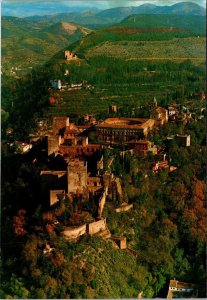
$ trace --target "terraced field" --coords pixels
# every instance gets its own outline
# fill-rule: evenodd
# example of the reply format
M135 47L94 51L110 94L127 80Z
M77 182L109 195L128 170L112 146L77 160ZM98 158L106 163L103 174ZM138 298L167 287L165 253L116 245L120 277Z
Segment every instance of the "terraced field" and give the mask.
M172 82L170 86L164 85L161 89L155 84L149 85L151 84L142 85L138 86L137 84L124 84L126 85L119 84L111 86L109 85L103 85L102 88L96 89L92 92L86 90L66 91L61 91L61 96L63 99L63 103L58 106L50 106L48 109L47 114L51 116L66 115L74 115L81 116L87 113L97 114L101 114L107 112L110 105L116 105L120 108L126 113L133 107L138 109L140 106L149 104L152 100L152 97L155 96L159 100L166 99L167 95L170 95L174 90Z

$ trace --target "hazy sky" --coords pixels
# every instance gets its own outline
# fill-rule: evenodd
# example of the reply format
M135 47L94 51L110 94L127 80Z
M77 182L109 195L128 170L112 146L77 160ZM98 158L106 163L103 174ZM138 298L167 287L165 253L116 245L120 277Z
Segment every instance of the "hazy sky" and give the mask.
M163 5L170 5L179 2L193 2L203 6L205 6L206 1L204 0L180 0L182 1L174 0L144 0L146 1L140 0L108 0L110 1L102 0L94 0L90 1L80 0L68 0L64 1L50 0L24 0L26 1L18 0L0 0L3 4L10 3L25 3L23 4L29 3L33 3L34 5L38 3L50 2L63 3L69 6L73 5L84 6L98 6L96 7L102 6L106 7L125 6L131 6L129 5L136 6L145 3L155 3Z
M86 9L95 7L99 9L104 9L121 6L138 6L145 3L152 3L156 5L171 5L178 2L193 2L205 7L206 3L206 0L180 0L182 1L174 0L112 0L108 1L102 0L94 0L90 1L84 0L68 0L64 1L52 0L24 0L26 1L18 0L0 0L2 3L2 10L3 14L17 15L21 15L21 8L22 10L22 15L27 14L32 14L32 10L33 11L37 9L37 14L41 13L41 8L43 5L48 8L48 12L55 8L55 12L62 12L65 8L68 12L76 7L81 7ZM25 12L25 5L28 8Z

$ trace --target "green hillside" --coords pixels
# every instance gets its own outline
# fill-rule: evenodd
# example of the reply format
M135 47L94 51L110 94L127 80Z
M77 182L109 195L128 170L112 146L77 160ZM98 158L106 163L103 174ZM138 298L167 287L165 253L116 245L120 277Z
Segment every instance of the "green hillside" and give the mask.
M188 59L205 59L205 18L196 16L192 17L186 16L181 17L177 16L157 15L135 15L129 17L119 24L95 31L86 37L81 43L73 44L72 49L80 55L87 58L95 56L109 56L127 59L133 59L137 58L142 59L149 58L154 59L158 58L167 59L177 59L181 58Z
M189 17L182 18L165 16L158 16L154 28L152 21L154 17L138 15L134 27L132 25L132 16L118 25L108 27L91 32L83 27L78 26L75 32L75 25L62 22L51 26L47 26L38 31L34 45L34 39L20 27L23 40L18 44L19 33L17 37L12 40L17 44L15 51L16 59L21 59L34 54L34 46L39 61L48 60L44 67L44 83L49 86L49 80L55 78L61 79L63 83L79 83L86 80L93 89L71 90L60 90L62 101L57 105L51 106L45 111L50 115L73 115L76 119L85 113L92 113L105 118L109 105L115 104L122 109L121 114L127 116L148 116L146 112L140 111L140 105L149 104L154 95L160 104L166 106L170 101L175 99L179 101L186 99L193 93L205 90L205 36L195 34L194 29L196 18L192 22L192 28L188 23ZM73 62L66 61L63 56L64 47L74 51L80 59ZM68 46L68 42L65 37L69 31L73 34L85 34L84 38ZM11 101L11 95L5 92L5 98L3 102L6 109ZM52 41L48 52L47 43L42 37L49 36ZM20 123L25 121L20 109ZM10 44L11 58L12 62L14 52ZM50 102L46 98L45 103L48 107ZM173 27L175 23L177 19L177 28ZM189 31L183 27L188 25ZM30 97L34 99L32 91ZM66 70L69 75L65 76Z
M95 90L65 91L61 91L61 96L63 100L62 104L57 106L52 106L48 111L49 115L74 114L79 117L83 113L92 113L104 116L110 104L115 104L122 108L122 113L131 117L131 112L135 110L135 115L140 115L139 106L150 102L154 95L159 102L165 105L172 99L178 99L182 96L187 97L196 90L201 90L205 89L204 85L205 55L205 37L202 30L204 26L204 19L195 17L189 25L189 17L181 18L177 16L170 17L165 15L161 16L140 15L131 17L119 24L94 31L87 35L82 40L72 44L69 48L75 52L80 59L77 63L69 63L63 60L62 56L62 52L57 53L47 64L47 68L54 69L54 65L58 71L55 76L64 81L66 80L64 74L67 68L70 74L66 81L75 82L80 82L84 80L95 86ZM198 19L202 20L196 30L201 34L195 33L195 24ZM136 22L131 23L134 17ZM181 85L183 88L183 93L181 90Z
M80 39L87 34L92 30L70 23L60 23L52 25L52 26L47 23L43 25L41 24L26 21L23 19L12 17L2 17L2 62L3 70L10 71L11 67L18 67L21 69L25 69L45 62L57 52L72 43Z

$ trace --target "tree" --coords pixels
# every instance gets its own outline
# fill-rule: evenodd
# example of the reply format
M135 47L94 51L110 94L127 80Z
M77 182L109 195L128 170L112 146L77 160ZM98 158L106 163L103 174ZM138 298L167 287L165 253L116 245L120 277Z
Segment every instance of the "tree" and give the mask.
M17 216L13 217L13 226L14 232L16 236L22 236L26 235L27 232L24 227L26 223L26 219L25 217L26 211L22 209L17 212Z
M30 297L30 293L28 289L24 286L24 283L22 278L18 278L15 274L12 274L9 284L7 286L7 293L6 298L19 299L17 298L28 299Z

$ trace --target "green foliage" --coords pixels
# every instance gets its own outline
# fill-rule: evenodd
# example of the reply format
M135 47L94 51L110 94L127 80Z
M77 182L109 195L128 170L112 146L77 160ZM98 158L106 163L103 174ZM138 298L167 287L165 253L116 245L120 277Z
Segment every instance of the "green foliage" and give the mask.
M4 292L5 293L3 297L3 298L8 299L27 299L30 297L30 293L29 290L26 289L25 286L24 282L22 278L18 278L15 274L12 274L10 281L10 283L3 286Z
M126 25L130 28L137 28L152 29L167 28L171 27L174 29L183 29L188 30L191 32L188 34L204 34L205 36L205 17L195 16L184 16L183 14L182 19L180 16L176 15L154 15L145 14L141 15L134 15L130 16L122 21L119 26L123 26Z
M71 25L70 23L57 23L51 26L48 22L41 24L29 22L23 19L12 17L3 17L2 22L2 60L4 65L4 69L9 75L11 67L17 67L21 70L14 70L18 75L30 71L31 67L44 63L56 53L87 34L91 31L90 30L77 25L72 25L75 31L68 31L67 26ZM64 54L62 50L62 59L64 59Z

